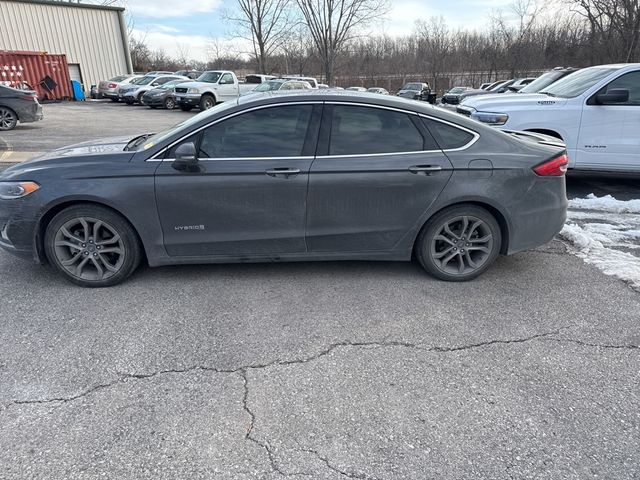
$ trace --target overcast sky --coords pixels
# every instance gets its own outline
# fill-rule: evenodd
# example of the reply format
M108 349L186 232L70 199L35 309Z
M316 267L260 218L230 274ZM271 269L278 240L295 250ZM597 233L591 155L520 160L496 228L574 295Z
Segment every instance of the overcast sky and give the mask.
M179 45L188 50L190 59L207 60L206 49L212 38L228 38L232 33L221 17L221 11L235 6L235 0L191 0L177 3L173 0L127 0L127 11L132 18L137 36L143 35L151 48L162 48L169 54L175 57ZM401 35L410 33L416 20L442 15L451 27L456 28L481 29L492 10L499 9L507 10L513 0L464 0L460 1L442 0L391 0L392 8L384 24L372 30L372 33L386 33L390 35Z

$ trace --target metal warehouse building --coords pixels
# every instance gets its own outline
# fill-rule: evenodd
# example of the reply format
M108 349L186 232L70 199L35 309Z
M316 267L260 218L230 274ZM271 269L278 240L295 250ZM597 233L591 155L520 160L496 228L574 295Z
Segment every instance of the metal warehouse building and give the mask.
M128 47L126 27L123 16L124 8L41 0L0 0L0 50L43 52L66 55L71 80L79 80L87 91L92 84L97 84L99 80L107 79L121 73L133 73Z

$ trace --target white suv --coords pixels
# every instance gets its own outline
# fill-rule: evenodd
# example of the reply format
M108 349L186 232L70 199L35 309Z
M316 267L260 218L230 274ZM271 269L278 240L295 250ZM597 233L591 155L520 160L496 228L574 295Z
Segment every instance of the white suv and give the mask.
M569 75L546 87L538 94L488 95L468 98L456 110L481 122L507 130L523 130L554 136L563 140L566 144L570 162L569 167L582 170L623 171L640 172L640 64L617 64L585 68Z

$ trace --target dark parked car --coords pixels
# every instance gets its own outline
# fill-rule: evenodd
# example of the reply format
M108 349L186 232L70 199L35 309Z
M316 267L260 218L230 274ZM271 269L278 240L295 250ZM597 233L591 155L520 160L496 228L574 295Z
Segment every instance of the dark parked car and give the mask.
M174 109L177 104L174 94L175 86L184 82L183 78L179 80L173 80L163 84L144 93L141 100L141 103L152 108L156 108L161 107L170 110Z
M25 123L38 121L43 119L43 114L42 107L39 103L35 91L22 90L0 85L0 131L5 131L14 129L18 122Z
M396 96L413 99L416 100L427 101L431 91L430 87L428 83L420 82L409 82L404 85L396 94Z
M473 89L469 87L454 87L445 93L440 101L445 104L458 105L459 101L461 95L466 92Z
M426 104L383 95L304 90L294 93L253 95L220 104L174 127L156 134L75 145L10 168L0 174L0 246L16 255L52 264L63 276L82 286L109 286L125 280L145 258L151 266L175 264L312 260L409 260L414 256L427 271L439 279L454 281L470 280L486 270L500 254L510 254L548 242L564 225L567 203L564 174L567 162L564 145L549 136L525 133L507 133Z

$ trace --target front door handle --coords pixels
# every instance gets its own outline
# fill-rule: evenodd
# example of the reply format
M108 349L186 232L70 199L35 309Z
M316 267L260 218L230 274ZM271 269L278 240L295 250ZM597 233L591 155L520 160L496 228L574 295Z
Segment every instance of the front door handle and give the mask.
M417 165L411 166L408 170L412 173L416 174L423 173L426 175L431 175L431 174L442 170L442 165Z
M280 177L289 178L290 176L294 176L300 174L300 169L296 168L285 168L287 167L281 168L277 167L272 169L266 170L266 174L273 177Z

